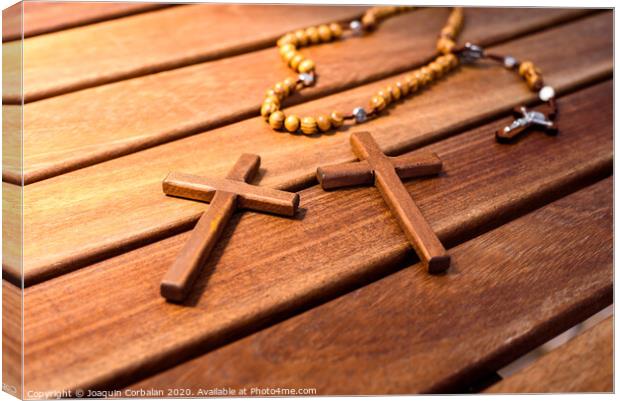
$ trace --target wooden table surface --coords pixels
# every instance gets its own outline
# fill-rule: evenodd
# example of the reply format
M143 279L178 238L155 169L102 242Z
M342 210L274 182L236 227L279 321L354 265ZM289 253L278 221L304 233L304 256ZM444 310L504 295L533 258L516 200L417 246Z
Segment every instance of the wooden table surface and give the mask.
M15 28L2 32L5 57L24 53L23 73L16 62L5 67L5 77L25 80L22 94L15 85L3 86L4 130L3 185L6 246L3 251L3 381L20 390L20 345L24 344L24 396L32 398L45 391L88 389L163 389L166 395L196 395L197 390L213 388L313 388L319 394L447 393L469 390L510 362L612 303L613 17L609 10L466 8L462 41L478 42L496 52L534 61L559 95L558 137L533 132L511 145L496 144L493 131L511 121L509 110L522 103L537 105L537 99L514 74L496 66L467 65L361 127L313 137L274 133L257 114L265 88L291 74L281 62L274 43L279 35L296 28L359 16L365 7L201 5L125 5L118 3L61 4L25 3L25 41L16 40ZM318 64L318 85L290 98L291 110L304 113L353 108L386 83L429 60L449 9L432 7L389 19L372 35L304 50ZM299 193L301 210L293 220L252 212L236 213L186 303L168 304L159 294L159 284L207 204L164 196L160 184L169 171L224 177L242 152L259 154L263 162L254 183ZM374 186L323 192L314 177L317 166L355 160L349 148L349 134L367 129L389 155L434 151L445 163L440 177L406 180L406 187L452 257L452 266L445 275L428 276ZM567 352L551 356L519 377L492 387L488 391L612 391L610 380L585 378L573 386L568 375L556 375L552 384L544 384L552 365L578 363L589 347L605 344L611 330L602 326ZM20 167L16 135L22 122L24 160ZM19 219L23 216L23 254L19 254ZM15 25L15 9L5 12L3 18ZM20 279L26 284L21 317ZM607 379L612 367L595 371ZM172 387L191 393L167 394ZM525 386L530 377L541 386ZM23 215L18 214L23 192Z

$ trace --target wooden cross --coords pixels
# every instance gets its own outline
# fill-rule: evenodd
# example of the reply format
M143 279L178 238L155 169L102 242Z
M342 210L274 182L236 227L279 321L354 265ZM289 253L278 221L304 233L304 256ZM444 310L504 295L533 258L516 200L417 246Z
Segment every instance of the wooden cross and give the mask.
M448 269L450 262L450 257L404 186L400 179L437 174L442 170L442 161L433 153L421 155L405 156L393 158L385 155L368 132L358 132L351 135L350 139L353 151L360 161L346 164L322 167L317 169L317 177L323 189L329 189L357 185L375 185L395 216L403 231L430 273L441 273Z
M209 208L200 218L193 230L189 239L175 261L162 280L160 288L161 295L170 301L181 302L187 297L204 264L232 214L237 208L241 208L287 216L294 216L300 203L298 194L253 185L245 183L253 178L260 165L260 156L243 153L225 179L207 178L181 173L170 173L163 182L163 190L165 194L189 199L210 202Z
M530 129L537 128L541 129L550 135L555 135L558 130L557 124L553 120L554 114L551 112L528 110L524 105L513 110L513 114L515 119L511 124L496 132L496 140L503 143L510 142L521 134Z

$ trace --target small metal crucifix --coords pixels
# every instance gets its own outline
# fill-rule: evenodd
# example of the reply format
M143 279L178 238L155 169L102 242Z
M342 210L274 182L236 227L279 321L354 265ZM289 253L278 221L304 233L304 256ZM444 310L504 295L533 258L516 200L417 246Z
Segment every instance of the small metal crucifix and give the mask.
M433 153L412 156L388 157L382 152L369 132L358 132L351 135L350 139L353 151L360 161L346 164L321 167L317 169L317 177L323 189L331 189L349 186L374 184L379 190L384 200L390 208L405 234L430 273L441 273L448 269L450 262L450 257L404 186L401 179L438 174L442 169L442 161Z
M541 111L529 110L524 105L515 109L513 112L515 119L511 124L496 132L496 138L498 142L510 142L525 131L531 128L537 128L541 129L551 136L557 134L558 129L556 124L553 120L553 113L546 113Z
M225 179L207 178L181 173L170 173L163 182L163 192L168 195L202 201L211 202L208 210L203 213L193 230L189 239L161 282L160 291L162 296L171 301L182 302L187 296L206 261L234 211L241 208L287 216L294 216L300 203L298 194L252 185L245 182L253 178L260 166L260 156L243 153Z

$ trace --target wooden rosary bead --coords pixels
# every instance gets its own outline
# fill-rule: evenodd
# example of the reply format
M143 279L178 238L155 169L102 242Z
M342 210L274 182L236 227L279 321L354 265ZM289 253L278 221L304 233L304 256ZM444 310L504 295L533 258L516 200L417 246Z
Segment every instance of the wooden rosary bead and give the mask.
M371 98L369 105L371 110L382 111L386 106L386 102L383 96L377 95L376 95Z
M402 97L404 97L408 95L410 90L409 85L406 84L401 81L397 81L395 85L399 90L401 94Z
M320 42L320 38L317 27L310 27L305 30L308 40L308 41L313 44L317 44Z
M362 18L361 21L364 28L364 29L369 31L375 29L377 24L377 19L374 14L370 13L366 13Z
M341 25L337 23L331 23L329 26L333 38L336 39L340 38L342 35L343 31Z
M325 115L319 115L316 120L316 123L318 127L322 132L326 132L327 131L331 128L331 123L329 117Z
M301 121L301 130L304 134L309 135L315 134L318 132L317 128L317 124L316 120L312 117L303 117Z
M298 67L298 71L301 73L308 73L314 70L315 66L313 61L309 59L306 59L301 62Z
M332 37L332 33L330 28L326 25L320 25L318 28L318 33L320 38L322 42L327 42L331 41Z
M294 35L296 39L299 46L306 46L308 43L308 38L305 32L305 30L301 29L295 31Z
M419 88L419 81L414 74L410 74L406 76L405 77L405 82L408 88L409 93L413 93L417 91Z
M451 26L446 26L444 27L443 27L440 33L441 38L442 37L445 37L453 40L456 35L456 31L455 27Z
M284 83L280 82L279 82L274 85L274 91L277 93L282 93L282 98L286 97L289 93L289 89L288 88Z
M272 96L276 96L279 100L282 100L283 99L283 95L282 97L281 94L276 93L273 88L271 88L266 91L266 97Z
M443 37L438 40L436 49L441 53L446 54L452 53L456 46L456 43L452 40L445 37Z
M290 94L294 92L296 88L297 84L297 81L289 77L283 81L283 83L288 89L288 93Z
M398 101L401 97L401 93L400 89L396 86L389 86L385 89L391 94L393 101Z
M293 70L298 70L299 66L304 60L303 56L299 53L298 53L290 60L289 65Z
M271 127L272 128L278 130L282 128L285 118L285 114L281 111L275 111L269 116L269 120L268 120Z
M379 96L383 98L387 106L392 100L391 93L385 89L381 89L377 94Z
M450 53L443 56L447 59L451 68L456 68L459 64L459 59L452 53Z
M289 115L291 116L286 117L284 124L285 128L290 132L292 133L296 132L299 128L300 124L300 121L298 117L294 115Z
M429 70L430 70L434 80L442 77L444 73L444 69L440 64L436 62L433 62L428 65Z
M261 116L262 116L266 119L268 119L270 115L274 112L278 111L278 107L273 103L263 103L263 104L261 108Z
M280 100L277 96L273 95L266 96L264 103L274 103L278 108L280 105Z
M531 90L536 91L540 90L543 86L543 82L542 77L538 76L540 75L534 75L536 76L532 76L528 77L527 82L526 80L528 86Z
M300 53L296 52L298 51L292 50L282 55L282 57L283 61L287 64L290 64L291 60L297 55Z
M425 86L433 81L432 71L427 67L425 66L418 70L421 84Z
M518 72L520 73L518 74L524 77L529 74L531 74L534 70L535 69L534 64L530 61L524 61L520 63Z
M285 54L290 51L295 51L296 49L296 47L292 44L291 43L287 43L287 44L282 45L279 50L281 55L284 56L284 54Z
M296 45L297 43L297 41L294 35L290 33L288 33L286 34L278 40L277 44L278 46L282 46L286 44L291 44Z
M344 123L344 118L342 114L342 113L335 111L330 114L330 121L333 127L337 128L341 127Z

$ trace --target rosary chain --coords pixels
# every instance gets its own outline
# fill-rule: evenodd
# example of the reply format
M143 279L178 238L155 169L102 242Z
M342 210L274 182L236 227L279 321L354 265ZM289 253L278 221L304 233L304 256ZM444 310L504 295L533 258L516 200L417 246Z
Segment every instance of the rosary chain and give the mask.
M413 11L416 7L387 6L369 8L359 20L353 20L348 23L334 22L287 33L277 41L280 55L288 67L298 74L297 79L287 78L267 90L260 113L274 130L311 135L339 128L349 121L359 124L379 115L386 107L418 91L436 81L463 63L471 63L483 58L500 62L510 70L516 70L532 91L538 91L540 99L550 104L553 110L552 119L557 109L554 99L555 95L553 88L544 85L541 71L530 61L519 62L514 57L488 54L480 47L469 43L457 49L456 41L464 23L464 13L461 7L453 8L445 25L441 30L436 45L438 54L430 63L403 76L393 84L381 89L370 98L368 108L357 107L349 114L333 111L329 114L301 117L292 114L287 116L281 109L283 101L292 94L315 84L316 80L315 65L314 61L303 56L298 50L300 48L366 34L376 29L379 23L397 14Z

